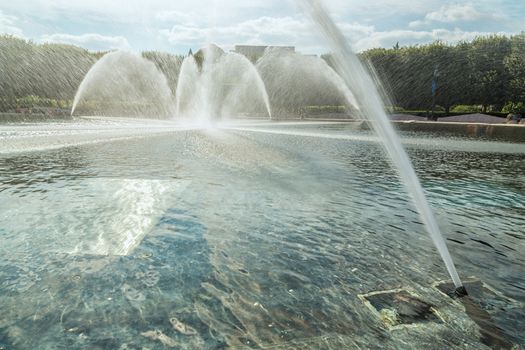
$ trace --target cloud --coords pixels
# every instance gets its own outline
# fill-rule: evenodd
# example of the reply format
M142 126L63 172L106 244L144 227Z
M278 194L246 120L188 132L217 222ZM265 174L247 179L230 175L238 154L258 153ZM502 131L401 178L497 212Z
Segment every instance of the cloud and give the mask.
M160 11L155 14L155 19L162 22L188 23L190 23L198 18L196 15L184 12L178 11Z
M202 0L198 1L188 0L150 0L146 2L142 0L20 0L10 1L6 0L1 4L1 8L21 17L25 16L40 20L51 21L62 21L66 18L73 19L78 18L84 20L122 24L152 24L159 19L158 16L173 14L198 13L202 18L215 17L221 19L231 20L240 14L281 4L280 9L284 7L282 3L276 0L251 0L248 5L236 0Z
M173 44L196 45L202 45L210 40L226 46L232 46L239 43L248 44L270 44L274 45L296 43L304 41L303 37L310 33L309 26L304 20L300 20L292 17L275 17L263 16L258 18L244 21L239 23L216 26L209 28L203 24L199 24L197 20L193 21L190 20L173 26L169 29L160 29L159 34Z
M92 33L80 35L60 34L44 35L40 41L50 43L58 43L69 44L83 47L91 50L102 51L121 49L125 50L130 49L130 46L127 39L121 36L108 36Z
M41 41L42 36L46 41L63 42L84 46L94 50L103 50L133 46L135 50L161 50L180 52L203 46L206 42L213 41L228 49L237 44L295 45L299 51L307 53L320 53L328 50L310 23L294 5L294 1L258 0L243 2L236 0L177 0L149 0L146 6L143 0L25 0L21 1L3 1L2 10L12 16L0 16L0 31L20 34L31 32L33 40ZM478 2L471 0L379 0L370 1L353 0L325 0L327 6L353 45L360 50L371 47L372 43L391 48L398 40L402 44L417 44L439 39L455 41L459 38L471 38L481 31L505 31L517 33L523 28L521 16L525 5L524 0L485 0ZM102 34L71 35L68 28L75 28L76 33L98 33ZM103 36L108 34L120 36Z
M16 23L18 19L17 17L4 14L0 9L0 34L8 34L16 36L23 37L23 33L21 29L16 26Z
M484 20L493 20L502 19L501 16L491 13L485 13L478 10L471 4L454 4L450 5L443 5L440 9L427 13L423 19L410 22L409 27L413 28L422 26L433 23L445 23L470 22Z
M468 4L464 5L455 4L457 5L450 5L441 7L438 11L428 13L425 17L426 20L432 21L450 23L448 22L467 21L473 21L481 19L486 16L480 12L471 5Z
M216 26L210 29L204 24L197 25L197 20L192 20L177 24L169 29L159 29L160 36L174 46L179 45L187 45L201 47L211 41L226 49L230 49L237 44L260 45L292 45L306 53L319 53L327 50L321 37L316 35L310 22L306 18L285 16L281 17L264 16L238 23L221 26ZM340 22L339 25L348 38L351 38L354 43L360 39L372 36L375 32L374 27L355 23Z
M299 17L274 17L265 16L231 25L218 26L211 30L207 28L206 24L197 24L198 20L191 20L174 25L171 29L163 29L159 31L161 38L169 41L173 45L188 45L202 48L208 41L214 42L226 49L232 48L236 44L267 45L294 45L301 51L308 53L320 53L329 50L323 44L323 39L312 33L312 28L307 19ZM376 47L391 47L398 42L402 45L413 45L440 40L451 43L472 39L476 37L492 34L488 32L476 31L467 31L456 28L441 28L425 30L402 29L386 30L377 30L375 26L341 21L337 23L356 51L362 51Z

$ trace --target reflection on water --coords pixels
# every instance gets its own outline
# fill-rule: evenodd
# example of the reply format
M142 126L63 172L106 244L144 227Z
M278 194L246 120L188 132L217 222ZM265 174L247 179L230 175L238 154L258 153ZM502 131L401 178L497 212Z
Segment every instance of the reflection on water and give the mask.
M86 178L77 180L71 185L67 180L56 178L48 182L41 182L36 190L10 187L14 198L0 203L0 210L7 219L3 226L8 233L8 239L1 249L7 252L16 252L20 249L38 249L40 253L59 252L72 254L107 255L129 255L158 220L161 213L167 210L176 193L181 191L186 185L183 181L101 178Z
M273 347L294 348L450 348L482 348L479 330L460 306L431 287L436 280L447 279L446 272L417 214L377 144L368 141L235 130L183 131L168 135L72 147L0 158L0 346L7 348L129 349ZM523 153L462 152L430 148L408 139L409 151L462 275L475 275L519 301L525 302L524 237L525 185L517 177L524 172ZM403 331L388 331L358 298L358 294L400 287L415 291L441 312L445 322ZM486 311L515 343L523 343L523 307L503 307ZM330 127L327 132L340 134L353 132ZM308 134L319 132L318 126L311 125ZM490 149L490 143L480 142L480 148Z

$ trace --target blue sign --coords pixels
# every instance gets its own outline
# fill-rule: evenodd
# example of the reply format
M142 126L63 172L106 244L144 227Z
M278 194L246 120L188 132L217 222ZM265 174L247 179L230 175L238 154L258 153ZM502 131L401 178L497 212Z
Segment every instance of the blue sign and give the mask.
M432 82L432 95L435 95L437 90L437 83L435 79L433 79Z

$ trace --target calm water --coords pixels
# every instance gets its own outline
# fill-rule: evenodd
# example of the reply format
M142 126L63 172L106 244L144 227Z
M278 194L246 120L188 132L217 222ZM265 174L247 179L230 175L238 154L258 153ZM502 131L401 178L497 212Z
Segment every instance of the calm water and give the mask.
M267 125L218 130L186 130L30 152L0 154L0 349L163 349L167 348L198 349L244 348L430 348L483 349L475 326L458 303L438 292L431 284L449 277L413 206L377 144L369 134L357 132L344 125ZM525 303L525 145L470 140L426 138L420 135L404 137L406 144L462 277L475 276L519 302ZM446 323L388 331L361 301L357 294L403 287L422 296L446 316ZM525 345L524 305L485 300L480 302L509 340ZM170 325L172 316L196 330L196 335L183 335ZM154 340L140 333L159 329L167 338Z

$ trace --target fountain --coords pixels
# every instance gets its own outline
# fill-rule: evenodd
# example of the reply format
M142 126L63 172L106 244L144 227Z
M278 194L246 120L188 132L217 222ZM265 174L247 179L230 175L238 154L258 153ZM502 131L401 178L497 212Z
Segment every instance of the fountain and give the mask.
M431 209L411 163L383 108L382 100L374 82L341 33L318 2L307 0L302 3L304 9L314 20L326 37L334 53L334 59L339 75L322 59L268 48L255 67L245 56L235 53L226 53L216 45L210 45L194 55L187 56L182 64L176 89L175 108L178 117L187 122L200 124L241 116L254 115L263 108L271 119L270 101L281 110L312 104L339 105L341 101L362 118L369 120L384 146L414 202L443 260L459 294L466 294ZM72 114L82 105L93 106L98 113L104 113L125 110L129 115L131 107L132 114L170 116L172 112L172 95L165 78L152 63L137 55L125 52L114 52L106 55L92 67L78 89L73 105ZM265 84L271 92L269 97Z
M110 116L69 121L0 125L0 337L0 348L131 349L154 348L204 349L233 348L421 348L429 344L448 349L481 349L484 345L506 348L525 343L523 331L523 232L524 193L515 175L524 172L525 145L461 138L403 134L402 142L411 148L415 166L444 225L460 261L467 261L464 274L481 277L460 280L416 173L384 112L375 83L317 0L305 0L301 5L325 35L336 58L334 69L320 58L269 48L256 63L212 45L159 71L153 63L134 53L114 52L105 55L90 70L76 93L73 114ZM367 119L376 132L361 129L362 122L319 120L298 121L296 112L311 105L337 107L344 104L352 117ZM446 278L434 247L435 243L453 280L435 281ZM464 285L470 294L452 301L449 293L465 294ZM118 116L165 118L170 120L114 118ZM490 286L506 285L506 296ZM383 157L382 146L390 157Z
M104 55L88 72L77 90L74 100L71 114L107 116L127 116L157 118L169 118L173 116L172 105L172 94L165 76L156 68L155 64L137 54L123 51L116 51Z
M372 79L351 48L346 39L318 0L303 0L300 4L305 13L309 15L327 41L333 52L334 60L338 71L342 78L355 94L360 108L360 114L369 121L373 128L380 138L386 151L397 170L404 184L414 201L416 207L441 256L452 279L458 294L462 296L466 293L432 211L429 205L421 185L408 156L399 139L383 108L383 104L377 89Z
M197 123L249 115L257 115L271 118L270 104L264 83L256 68L245 56L232 52L226 53L213 44L195 54L201 62L198 62L192 54L183 61L178 81L176 95L176 108L177 114L181 119L191 123L197 121Z

